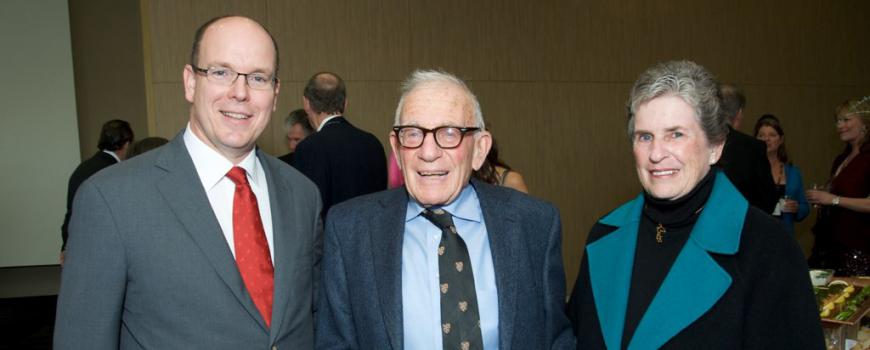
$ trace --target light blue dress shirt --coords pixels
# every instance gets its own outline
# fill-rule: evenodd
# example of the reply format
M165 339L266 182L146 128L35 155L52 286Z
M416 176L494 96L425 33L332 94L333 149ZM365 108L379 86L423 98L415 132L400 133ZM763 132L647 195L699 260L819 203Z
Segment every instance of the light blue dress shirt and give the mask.
M411 198L407 205L402 253L402 293L404 344L404 349L442 349L441 318L439 283L439 267L437 250L441 239L441 230L420 214L425 209ZM494 267L486 228L477 195L472 185L466 185L456 200L441 208L452 214L458 233L465 242L468 249L474 276L476 294L478 302L484 350L498 350L498 297L496 288Z

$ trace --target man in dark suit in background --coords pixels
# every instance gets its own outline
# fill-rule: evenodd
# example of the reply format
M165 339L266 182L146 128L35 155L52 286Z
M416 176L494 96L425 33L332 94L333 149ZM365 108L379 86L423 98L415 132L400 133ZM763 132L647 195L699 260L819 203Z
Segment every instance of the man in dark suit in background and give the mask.
M322 241L319 213L320 201L316 186L297 171L259 149L254 144L268 124L276 105L279 89L277 44L262 25L246 17L229 16L212 19L196 31L189 64L182 69L185 98L191 103L188 126L168 144L100 172L82 185L74 201L66 263L63 269L54 336L54 349L312 349L314 344L314 307Z
M290 152L278 158L290 165L295 166L294 156L297 145L314 131L308 119L306 112L302 109L297 109L293 111L286 117L284 125L286 132L287 147Z
M304 89L303 98L304 108L312 125L318 131L302 141L297 147L294 163L296 167L316 184L320 191L323 202L323 213L324 217L331 206L353 197L387 189L387 165L383 147L376 137L369 133L355 127L342 115L347 105L345 84L339 76L333 73L321 72L312 76Z
M134 135L129 123L125 121L116 119L104 123L101 130L98 145L99 151L92 157L80 163L71 175L68 184L67 209L61 229L62 231L62 249L60 257L60 263L64 264L64 254L68 237L68 227L72 212L72 203L76 192L80 185L87 179L104 168L117 163L126 158L126 153L134 139Z
M729 124L729 132L718 164L731 181L751 205L755 206L769 214L773 212L779 197L770 170L770 165L766 156L766 145L754 137L741 133L738 129L742 120L746 99L741 90L732 85L723 84L720 88L722 99L722 113L726 116L726 120Z
M561 226L557 210L551 205L513 190L470 179L472 171L481 167L491 146L491 136L484 128L484 122L477 99L462 81L450 74L434 71L415 71L405 83L390 141L405 178L405 187L359 197L333 207L326 225L322 284L317 317L317 349L574 349L574 338L564 311L565 281L561 250Z

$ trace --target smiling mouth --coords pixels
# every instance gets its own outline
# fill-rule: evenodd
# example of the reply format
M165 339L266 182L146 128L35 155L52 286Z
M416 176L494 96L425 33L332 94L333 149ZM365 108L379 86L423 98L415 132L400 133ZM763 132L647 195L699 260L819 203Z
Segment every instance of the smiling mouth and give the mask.
M447 174L449 172L445 171L418 171L417 174L423 177L432 177L443 176Z
M670 169L666 170L653 170L649 172L654 176L668 176L676 174L679 170L673 169Z
M221 114L226 117L233 119L239 120L243 120L251 118L251 115L244 114L242 113L238 113L225 111L221 111Z

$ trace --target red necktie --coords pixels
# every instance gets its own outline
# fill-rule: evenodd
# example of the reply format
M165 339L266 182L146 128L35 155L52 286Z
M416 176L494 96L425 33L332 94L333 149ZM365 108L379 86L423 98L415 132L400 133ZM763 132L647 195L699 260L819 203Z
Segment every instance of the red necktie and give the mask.
M260 215L256 197L251 189L244 169L239 167L233 167L226 176L236 184L233 203L233 219L234 245L237 265L245 285L255 304L265 321L266 325L270 326L272 313L274 280L274 271L269 249Z

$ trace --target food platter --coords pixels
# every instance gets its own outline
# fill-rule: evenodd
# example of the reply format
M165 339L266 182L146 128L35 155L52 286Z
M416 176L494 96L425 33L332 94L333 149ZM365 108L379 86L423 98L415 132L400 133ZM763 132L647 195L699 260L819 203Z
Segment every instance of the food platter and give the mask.
M848 278L835 278L826 286L813 287L819 308L820 315L823 322L831 324L852 325L856 325L870 310L870 279Z

